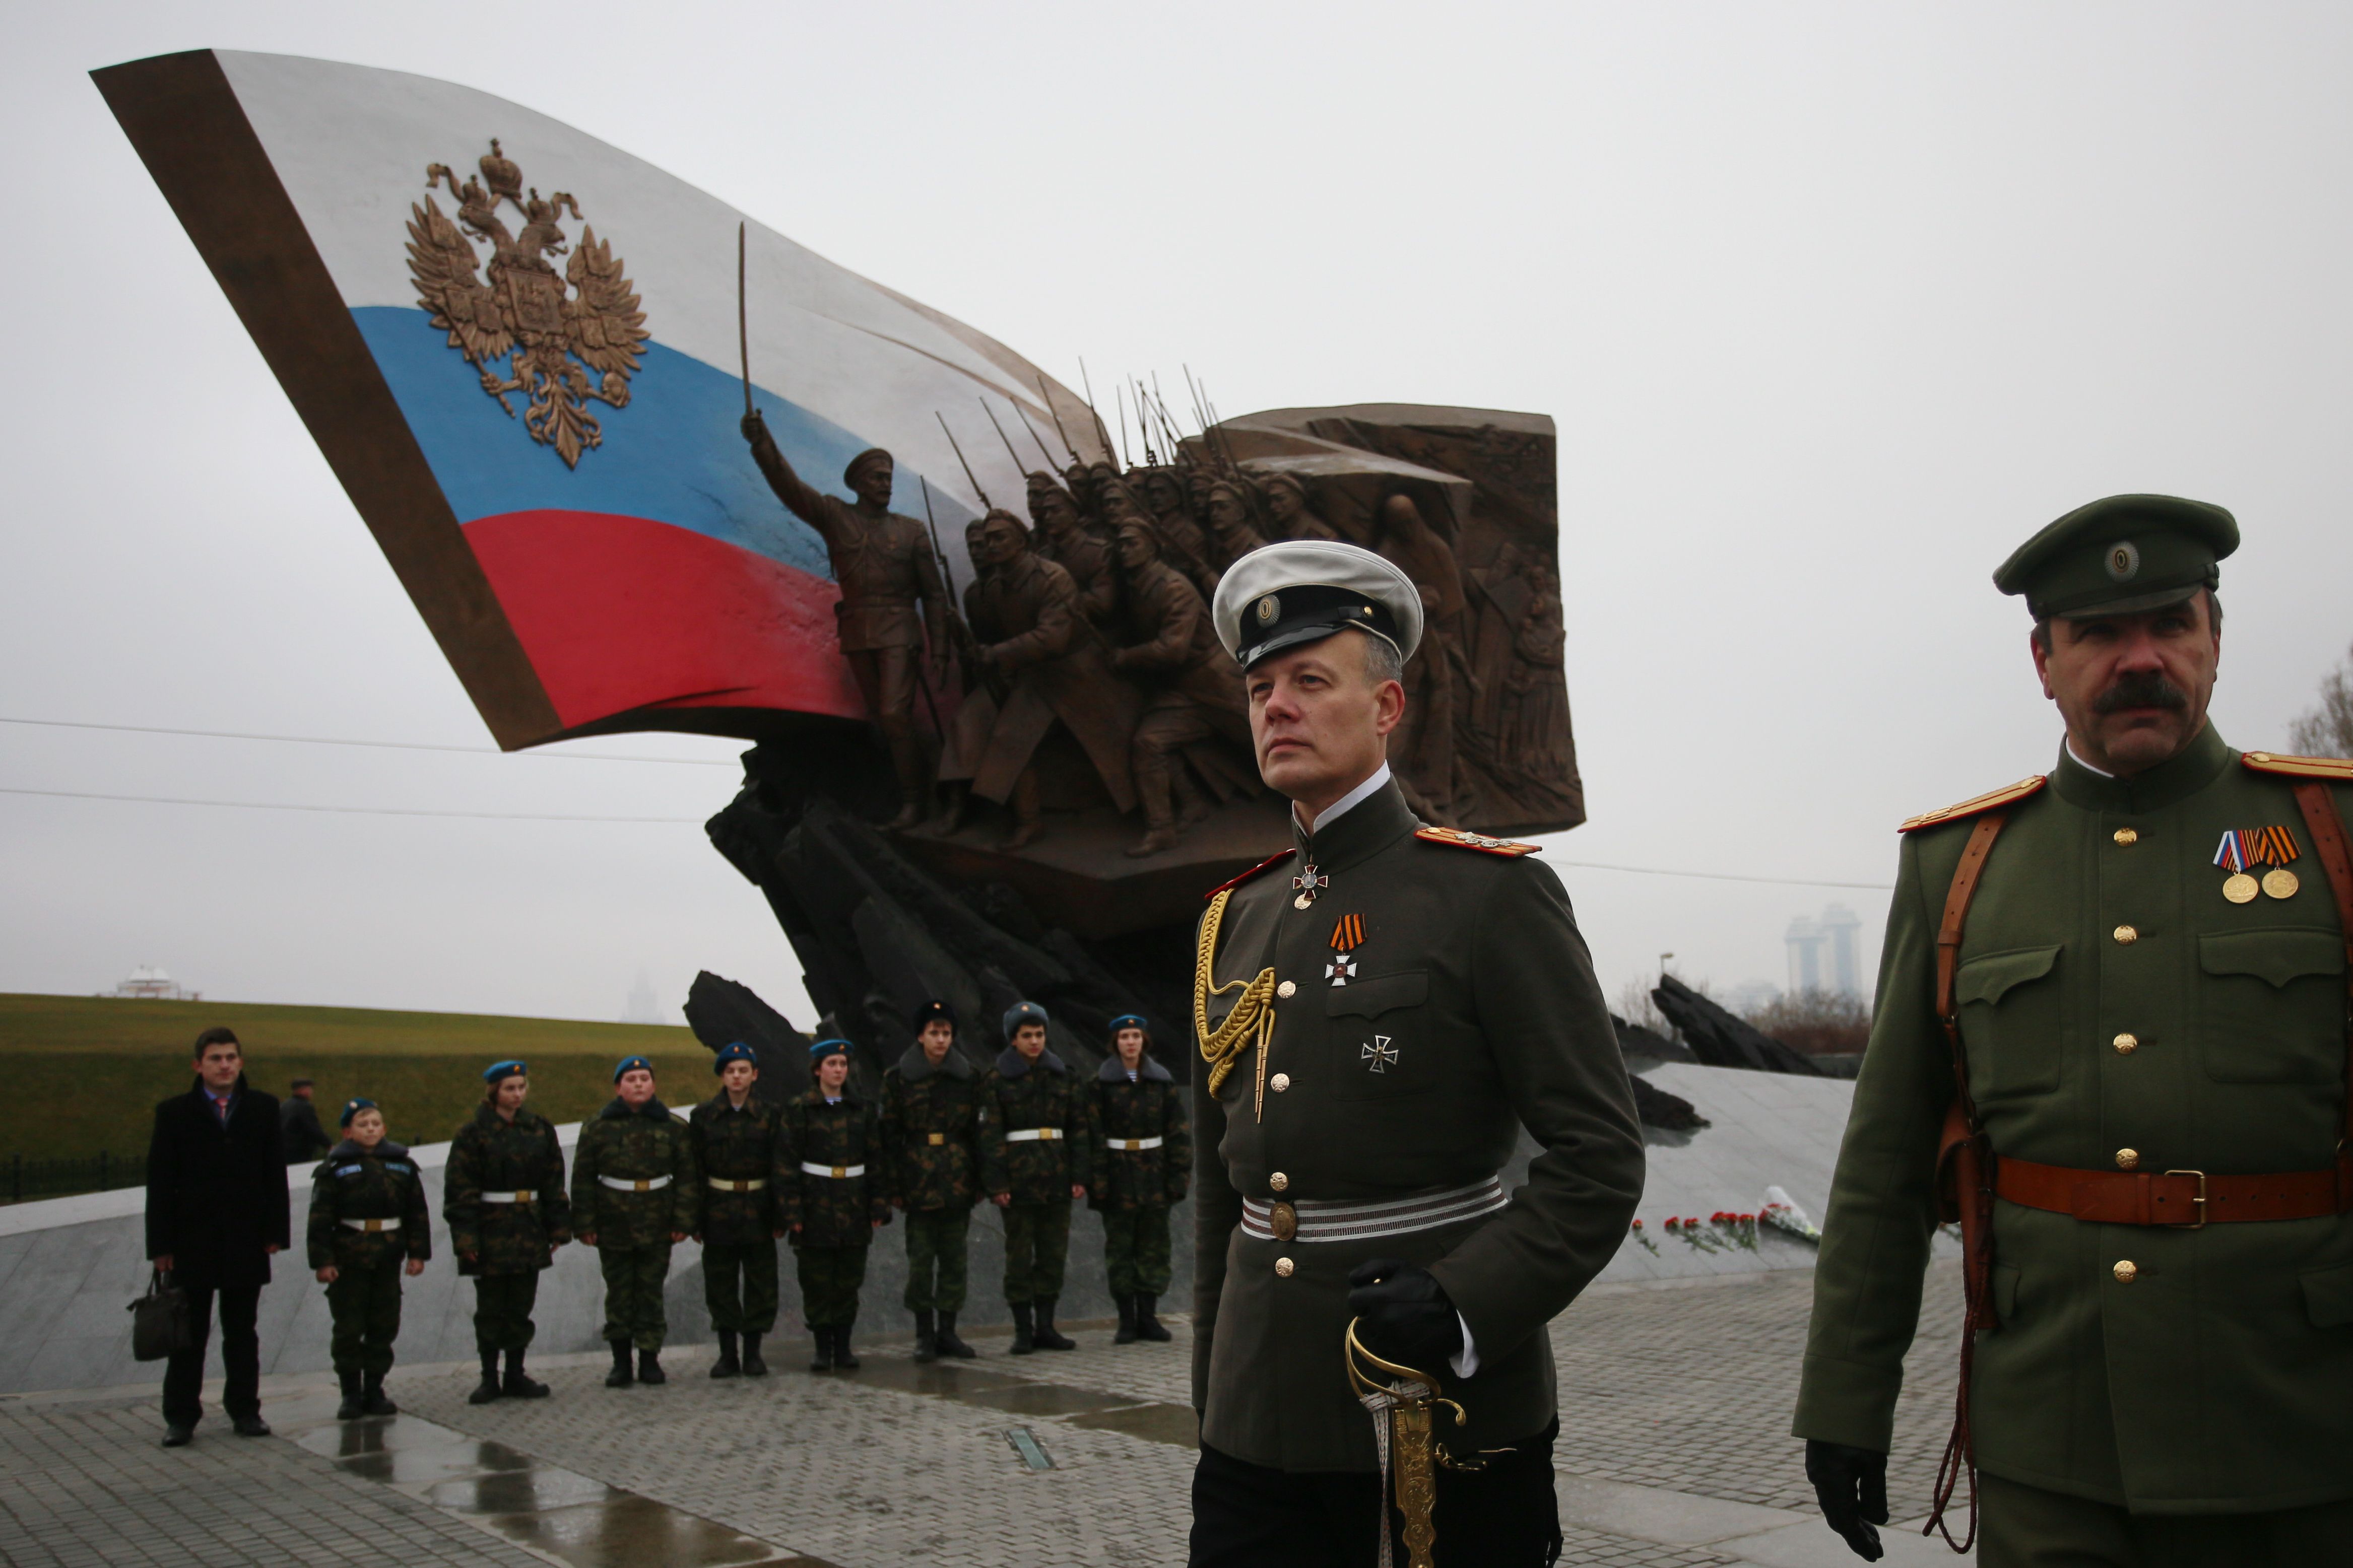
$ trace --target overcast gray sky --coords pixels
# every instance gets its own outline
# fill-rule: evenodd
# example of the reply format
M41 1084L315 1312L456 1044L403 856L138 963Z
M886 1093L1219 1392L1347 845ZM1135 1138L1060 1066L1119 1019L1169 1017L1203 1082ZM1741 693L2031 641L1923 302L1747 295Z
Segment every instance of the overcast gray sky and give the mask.
M11 0L0 109L16 194L0 275L10 352L0 390L0 716L488 746L487 735L370 539L84 73L114 61L203 45L318 56L450 78L547 111L701 185L828 257L989 331L1063 376L1194 366L1223 411L1384 399L1541 410L1558 420L1569 689L1592 823L1552 844L1611 993L1672 950L1688 978L1779 981L1788 920L1844 898L1877 936L1884 894L1581 869L1572 860L1883 884L1899 818L2049 767L2060 731L2031 679L2022 608L1990 589L1991 567L2044 521L2102 493L2170 490L2232 506L2248 541L2223 573L2230 622L2215 718L2234 744L2276 745L2352 637L2353 10L2333 5L35 5ZM0 990L94 992L148 962L225 998L618 1017L640 966L673 1010L698 966L744 979L806 1023L796 963L761 901L688 826L478 821L227 810L0 794ZM730 768L322 748L0 726L0 786L276 803L701 818L733 793ZM568 750L730 762L720 742L634 736Z

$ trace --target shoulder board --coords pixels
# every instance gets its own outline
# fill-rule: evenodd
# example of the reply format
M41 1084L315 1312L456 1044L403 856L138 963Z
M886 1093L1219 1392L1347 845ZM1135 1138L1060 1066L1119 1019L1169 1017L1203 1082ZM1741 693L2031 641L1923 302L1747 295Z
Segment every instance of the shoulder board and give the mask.
M2289 755L2254 751L2242 755L2242 765L2253 771L2269 774L2353 784L2353 760Z
M1203 895L1205 901L1222 892L1237 888L1272 868L1293 858L1296 853L1295 849L1285 849L1249 868L1228 881L1209 889Z
M2033 775L2010 785L1987 793L1947 807L1911 817L1899 825L1898 833L1906 833L1974 816L2031 796L2042 789L2048 782L2048 775Z
M1506 857L1518 857L1541 852L1541 846L1490 837L1451 828L1425 826L1417 830L1416 837L1420 840Z

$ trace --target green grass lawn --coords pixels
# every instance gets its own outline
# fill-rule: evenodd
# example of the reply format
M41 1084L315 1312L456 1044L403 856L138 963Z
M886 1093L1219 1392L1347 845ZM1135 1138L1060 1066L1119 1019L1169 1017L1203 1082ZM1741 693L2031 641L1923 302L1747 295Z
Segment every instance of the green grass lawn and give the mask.
M612 1098L611 1067L625 1055L643 1054L655 1062L663 1100L682 1109L713 1092L710 1054L686 1027L348 1008L0 994L0 1061L8 1079L0 1098L0 1160L144 1155L155 1102L190 1088L193 1040L204 1027L226 1024L240 1037L251 1085L283 1099L292 1077L313 1078L322 1122L332 1132L342 1101L363 1095L384 1105L392 1137L413 1144L446 1141L481 1099L480 1070L494 1060L515 1056L532 1064L533 1107L557 1121L579 1121Z

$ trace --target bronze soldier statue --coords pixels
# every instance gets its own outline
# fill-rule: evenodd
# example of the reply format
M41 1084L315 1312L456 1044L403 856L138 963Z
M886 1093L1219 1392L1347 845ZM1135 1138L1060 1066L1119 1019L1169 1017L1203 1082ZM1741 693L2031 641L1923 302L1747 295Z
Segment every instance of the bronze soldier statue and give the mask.
M1411 497L1398 492L1385 500L1378 511L1377 552L1398 566L1419 588L1426 630L1419 650L1405 666L1407 716L1390 747L1405 783L1430 814L1441 821L1452 816L1455 765L1454 732L1456 666L1461 660L1465 601L1461 577L1450 545L1427 523Z
M1252 521L1248 495L1242 481L1237 479L1214 480L1208 488L1209 566L1222 574L1234 561L1267 543Z
M1136 789L1145 809L1147 832L1127 853L1137 858L1170 848L1183 831L1208 815L1208 803L1188 786L1180 754L1182 748L1219 737L1247 749L1250 727L1240 668L1217 641L1206 605L1189 580L1159 558L1157 537L1147 523L1133 516L1121 524L1117 537L1120 566L1126 578L1129 628L1135 639L1112 654L1114 669L1155 687L1135 730L1131 754ZM1190 796L1180 819L1172 795L1180 789Z
M1091 622L1101 626L1112 616L1116 594L1110 552L1089 531L1071 496L1049 475L1039 472L1028 475L1027 500L1033 526L1032 547L1040 558L1056 563L1070 574L1078 591L1080 608Z
M1261 489L1273 533L1280 539L1339 540L1340 535L1313 510L1303 482L1291 473L1277 473L1265 479Z
M744 416L741 428L764 477L785 506L822 537L841 596L836 610L839 645L889 751L902 794L902 809L888 826L905 829L920 820L929 795L929 780L913 719L920 661L928 644L934 685L944 682L945 661L944 592L924 524L889 510L894 478L894 462L889 452L871 447L851 459L842 478L858 498L854 504L813 489L787 463L756 411Z
M1184 489L1176 471L1166 467L1146 469L1142 487L1142 503L1158 536L1162 559L1195 583L1206 598L1214 592L1216 575L1208 565L1208 542L1187 508Z

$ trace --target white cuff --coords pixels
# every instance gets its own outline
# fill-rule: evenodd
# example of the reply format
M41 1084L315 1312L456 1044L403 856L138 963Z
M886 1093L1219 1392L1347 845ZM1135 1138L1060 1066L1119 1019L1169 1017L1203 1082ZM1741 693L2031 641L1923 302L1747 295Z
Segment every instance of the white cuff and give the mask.
M1479 1367L1479 1358L1472 1332L1467 1322L1458 1310L1458 1322L1461 1328L1462 1350L1450 1361L1451 1369L1458 1378L1467 1378L1475 1374Z

